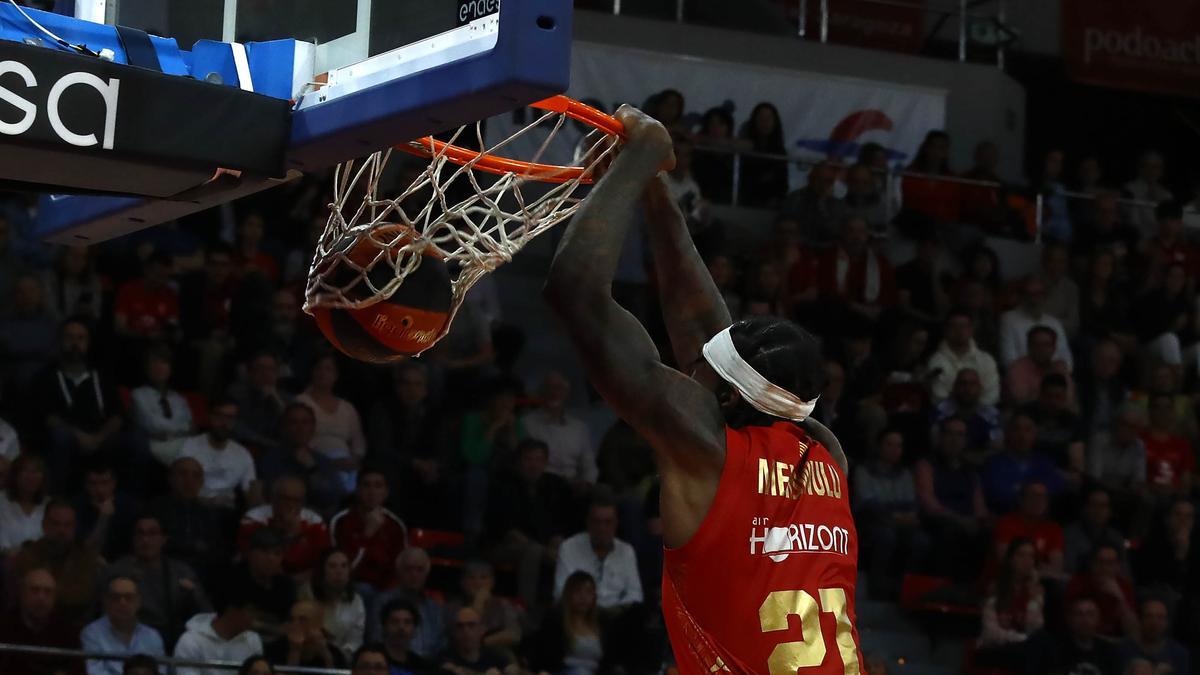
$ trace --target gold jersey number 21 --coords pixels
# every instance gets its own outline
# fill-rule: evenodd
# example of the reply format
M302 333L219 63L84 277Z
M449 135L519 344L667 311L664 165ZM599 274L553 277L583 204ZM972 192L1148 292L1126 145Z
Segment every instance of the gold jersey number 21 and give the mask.
M853 628L846 610L846 595L844 589L838 588L819 589L820 607L810 593L802 590L776 591L769 594L759 609L760 627L762 632L788 630L788 617L794 615L800 618L803 640L777 644L768 660L770 675L795 675L799 669L818 666L825 660L826 646L820 623L820 612L832 613L836 620L836 644L844 665L844 675L859 675L860 665L853 637Z

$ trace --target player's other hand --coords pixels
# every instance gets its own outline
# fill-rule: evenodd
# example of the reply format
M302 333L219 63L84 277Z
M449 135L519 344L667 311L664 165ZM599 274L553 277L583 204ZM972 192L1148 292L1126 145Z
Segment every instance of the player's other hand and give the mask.
M638 109L627 104L621 106L613 116L625 127L626 147L631 148L635 147L644 148L662 158L661 169L667 171L673 169L675 165L674 144L670 134L662 124Z

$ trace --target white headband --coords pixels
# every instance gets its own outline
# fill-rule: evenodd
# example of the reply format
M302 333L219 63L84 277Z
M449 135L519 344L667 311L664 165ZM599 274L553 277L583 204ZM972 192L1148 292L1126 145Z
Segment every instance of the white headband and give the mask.
M810 401L804 401L794 394L770 382L742 358L735 348L731 335L732 326L716 335L704 345L702 352L705 359L721 378L737 389L743 398L759 411L772 416L800 422L807 418L814 410L818 397Z

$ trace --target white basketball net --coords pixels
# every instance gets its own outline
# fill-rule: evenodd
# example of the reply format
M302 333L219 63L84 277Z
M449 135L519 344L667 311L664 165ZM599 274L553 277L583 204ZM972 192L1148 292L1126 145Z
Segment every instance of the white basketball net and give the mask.
M584 198L578 194L582 178L558 184L541 182L538 175L490 174L474 168L478 158L461 166L449 160L443 151L432 157L430 165L395 198L378 192L392 149L340 164L335 171L335 189L329 220L317 246L306 289L304 308L359 309L389 298L422 263L426 251L449 262L452 285L451 321L469 289L481 278L507 262L531 240L576 212ZM527 127L489 148L484 142L482 124L475 124L474 134L487 155L500 156L517 140L536 131L547 134L531 162L537 163L570 120L560 112L539 112L540 117ZM577 147L575 166L585 166L587 175L615 151L617 138L595 131ZM367 238L379 253L365 265L359 255ZM447 193L453 188L468 196L454 201ZM466 125L453 134L451 143L465 134ZM357 262L350 260L346 252L357 249Z

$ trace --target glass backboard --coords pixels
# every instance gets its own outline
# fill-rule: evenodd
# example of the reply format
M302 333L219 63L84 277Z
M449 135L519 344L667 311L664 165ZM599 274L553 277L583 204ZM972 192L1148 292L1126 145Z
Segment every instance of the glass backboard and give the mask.
M176 39L183 50L202 39L230 42L250 42L292 38L318 44L317 66L322 72L339 68L464 27L472 22L499 12L501 0L108 0L113 7L107 12L111 22Z

